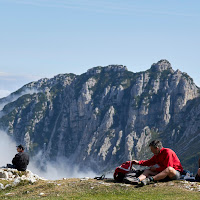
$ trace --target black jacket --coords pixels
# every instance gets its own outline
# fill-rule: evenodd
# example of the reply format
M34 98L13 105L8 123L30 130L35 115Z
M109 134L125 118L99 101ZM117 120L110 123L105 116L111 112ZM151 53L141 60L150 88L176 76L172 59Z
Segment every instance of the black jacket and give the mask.
M27 153L23 152L18 152L20 153L16 154L12 161L13 165L15 165L16 169L19 171L25 171L27 167L27 166L29 163L29 155Z

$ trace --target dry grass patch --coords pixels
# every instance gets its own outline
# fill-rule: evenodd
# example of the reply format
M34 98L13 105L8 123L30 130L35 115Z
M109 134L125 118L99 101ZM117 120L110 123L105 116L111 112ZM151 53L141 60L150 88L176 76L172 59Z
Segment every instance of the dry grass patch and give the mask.
M21 182L18 186L6 189L7 190L0 191L0 199L18 199L22 200L29 199L58 199L71 199L92 200L96 199L101 200L135 199L159 199L159 200L163 199L167 200L176 199L184 200L182 199L199 199L200 192L194 191L190 191L183 187L182 188L182 183L174 181L173 182L152 184L144 187L136 187L132 185L123 184L117 183L110 179L106 179L102 181L91 179L87 180L75 179L65 179L67 180L45 181L38 181L32 184L27 181Z

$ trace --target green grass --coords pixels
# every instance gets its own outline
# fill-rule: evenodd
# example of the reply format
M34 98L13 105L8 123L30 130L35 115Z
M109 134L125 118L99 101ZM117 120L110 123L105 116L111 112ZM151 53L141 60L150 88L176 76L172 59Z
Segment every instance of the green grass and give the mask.
M183 188L183 184L179 181L177 181L166 183L159 183L137 188L136 186L126 184L114 183L113 180L109 179L103 181L99 181L92 179L82 181L79 179L66 179L68 180L46 181L39 181L33 184L31 184L26 181L22 182L18 186L6 189L0 191L0 199L12 199L14 200L19 199L23 200L28 199L47 199L51 200L55 199L62 200L60 199L95 200L124 200L128 199L157 200L165 200L178 199L182 200L187 199L199 199L200 195L200 192L196 191L190 191ZM40 193L45 193L41 196ZM5 182L0 181L5 184ZM10 195L7 193L11 193Z

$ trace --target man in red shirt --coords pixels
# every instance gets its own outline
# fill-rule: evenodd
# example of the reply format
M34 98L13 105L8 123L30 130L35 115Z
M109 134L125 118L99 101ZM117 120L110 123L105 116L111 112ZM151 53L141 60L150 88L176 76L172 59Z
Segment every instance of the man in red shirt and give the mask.
M140 181L142 185L146 185L148 184L152 181L158 181L163 179L167 177L171 180L175 180L180 178L180 174L183 170L181 163L174 151L168 148L163 148L162 143L158 140L153 140L149 145L151 151L154 155L151 159L147 160L143 160L139 161L135 160L132 161L134 165L150 166L150 169L145 170L135 181L136 182L133 183L138 184ZM158 164L158 167L153 166Z

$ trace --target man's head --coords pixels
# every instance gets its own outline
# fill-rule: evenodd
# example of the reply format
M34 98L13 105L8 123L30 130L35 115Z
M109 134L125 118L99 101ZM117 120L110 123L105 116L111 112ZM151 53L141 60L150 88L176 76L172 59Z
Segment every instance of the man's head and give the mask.
M20 144L21 145L16 146L17 148L18 153L19 152L23 152L24 151L24 147Z
M150 148L152 153L155 155L156 155L161 151L159 150L163 148L161 141L157 140L153 140L155 141L152 141L149 145Z

